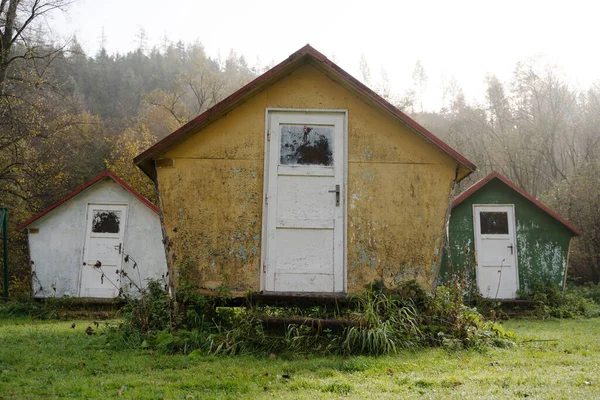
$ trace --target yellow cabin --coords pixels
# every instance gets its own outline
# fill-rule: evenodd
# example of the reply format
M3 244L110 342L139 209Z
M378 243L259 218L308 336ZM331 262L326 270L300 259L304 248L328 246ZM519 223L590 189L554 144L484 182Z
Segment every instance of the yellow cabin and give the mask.
M248 291L287 295L314 294L335 296L362 291L367 284L378 280L391 288L401 280L416 278L426 287L430 287L439 271L446 218L453 185L476 169L473 164L317 51L308 45L294 53L287 59L136 157L135 163L156 182L170 270L176 272L185 263L192 266L193 278L202 290L212 290L225 285L237 296Z

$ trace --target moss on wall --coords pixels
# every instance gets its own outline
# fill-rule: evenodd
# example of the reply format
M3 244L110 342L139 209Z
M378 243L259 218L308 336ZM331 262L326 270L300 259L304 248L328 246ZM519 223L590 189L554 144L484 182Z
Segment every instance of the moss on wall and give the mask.
M441 273L441 281L445 281L450 272L462 272L467 267L474 267L474 253L475 255L473 216L473 204L514 204L515 212L518 272L520 289L525 291L534 282L538 281L555 284L562 288L567 268L569 245L573 233L562 224L525 198L496 178L487 184L453 209L449 226L449 255L445 251ZM470 278L475 280L474 269L470 269Z

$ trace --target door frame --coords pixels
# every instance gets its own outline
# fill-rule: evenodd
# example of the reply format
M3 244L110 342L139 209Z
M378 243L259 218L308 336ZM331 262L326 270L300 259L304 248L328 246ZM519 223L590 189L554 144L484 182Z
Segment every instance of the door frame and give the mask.
M126 246L126 234L128 227L128 221L130 212L130 203L121 201L113 202L108 201L106 202L90 201L85 203L84 221L83 230L84 234L82 240L80 261L78 271L79 276L78 277L78 296L82 298L83 290L83 269L84 267L86 246L88 239L88 223L90 206L124 206L126 211L125 220L123 223L123 232L121 256L121 269L123 266L123 256Z
M491 208L511 208L512 219L509 219L509 224L512 224L512 237L514 252L514 256L515 278L516 288L515 292L519 290L520 286L519 277L518 252L518 247L516 237L516 225L515 204L473 204L472 206L474 237L474 245L476 256L476 281L478 290L480 290L479 264L479 253L481 234L477 234L481 227L478 227L478 222L477 209L482 207Z
M267 195L269 187L269 164L271 145L269 130L270 126L270 114L279 112L284 113L303 113L307 114L326 113L337 113L343 115L343 146L342 150L344 157L343 169L342 174L343 186L342 190L343 196L342 208L344 233L342 238L343 254L342 266L343 284L343 289L342 293L347 293L348 276L347 261L348 216L348 209L347 205L348 193L348 109L323 109L301 108L272 108L266 107L265 113L264 150L263 192L262 201L263 205L262 210L261 244L260 273L260 291L265 292L267 277L266 255L268 254L267 231L267 214L268 208L267 199ZM269 291L268 294L276 294L279 292ZM285 292L285 294L291 295L296 292ZM301 292L304 296L311 292ZM333 296L337 293L329 293Z

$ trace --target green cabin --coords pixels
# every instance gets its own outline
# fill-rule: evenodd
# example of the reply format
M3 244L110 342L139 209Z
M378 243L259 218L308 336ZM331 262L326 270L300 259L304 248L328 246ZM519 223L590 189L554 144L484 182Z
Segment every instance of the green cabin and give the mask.
M476 285L482 296L495 299L516 299L520 290L525 290L536 282L552 283L563 289L566 277L570 244L572 237L580 235L580 231L570 223L531 196L506 178L496 172L493 172L462 193L453 201L448 230L448 242L444 252L443 261L440 271L440 282L445 282L453 275L458 275L472 285Z

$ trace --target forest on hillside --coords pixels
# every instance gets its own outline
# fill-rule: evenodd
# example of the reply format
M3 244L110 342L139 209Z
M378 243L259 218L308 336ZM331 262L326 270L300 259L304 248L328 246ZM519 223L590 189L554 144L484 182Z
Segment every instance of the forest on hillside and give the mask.
M250 66L244 57L231 50L226 58L214 58L207 55L201 43L172 42L166 39L160 47L148 48L141 35L137 49L125 54L108 54L102 44L97 54L86 54L75 37L65 43L49 42L46 33L36 21L50 11L68 7L68 0L13 0L0 3L0 204L10 208L10 267L16 287L26 285L27 261L26 235L15 233L14 227L41 209L59 199L106 168L112 169L147 197L154 199L154 186L131 162L134 156L225 97L266 70L268 66ZM434 112L423 110L422 90L427 81L426 72L418 61L412 77L414 84L402 94L393 93L384 74L371 82L368 60L363 57L359 62L364 82L475 163L479 169L459 186L460 191L495 169L574 223L584 234L574 241L570 261L570 277L581 282L600 282L600 168L600 82L585 89L573 88L556 68L529 60L515 65L513 77L505 82L491 75L486 79L485 102L476 102L465 98L458 81L441 90L445 106Z

